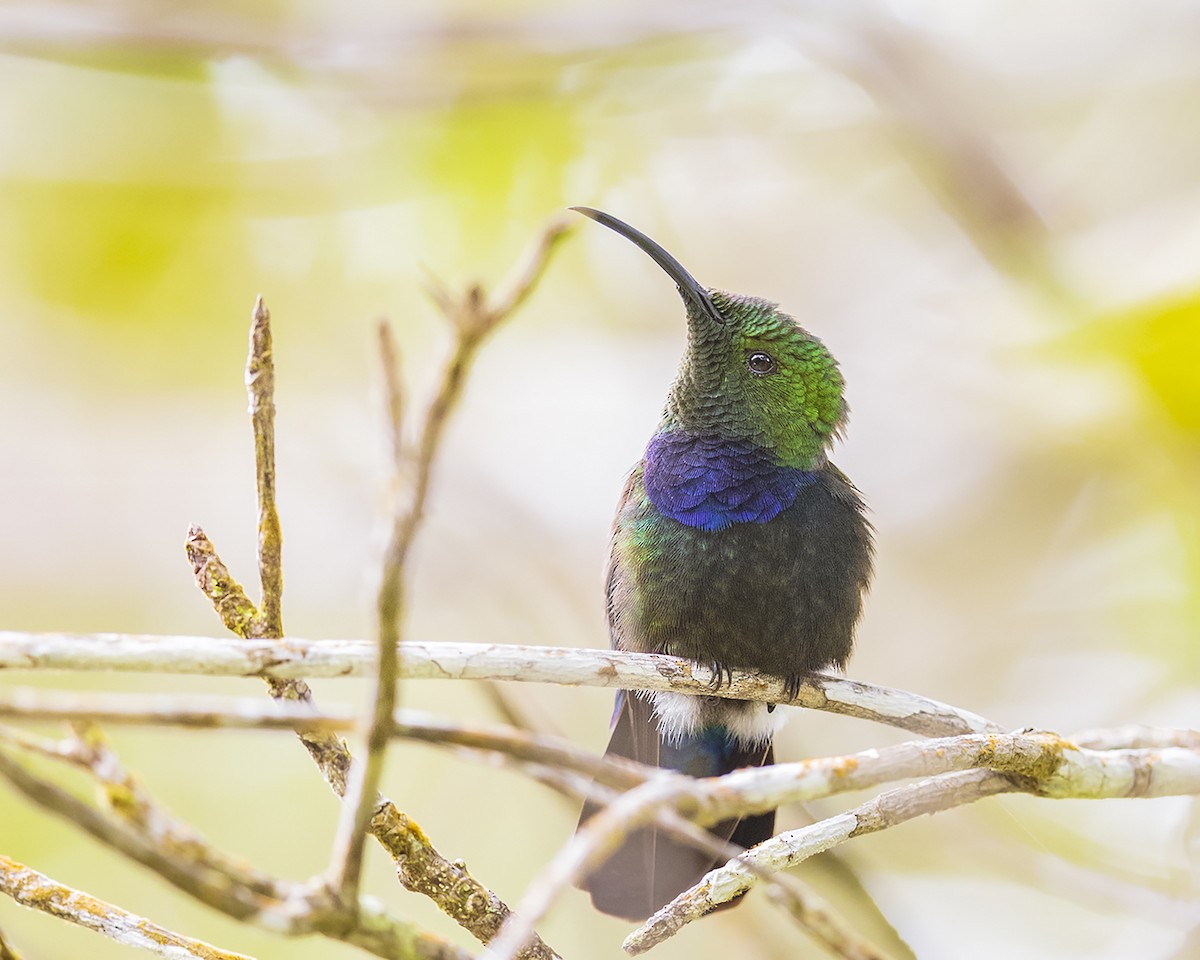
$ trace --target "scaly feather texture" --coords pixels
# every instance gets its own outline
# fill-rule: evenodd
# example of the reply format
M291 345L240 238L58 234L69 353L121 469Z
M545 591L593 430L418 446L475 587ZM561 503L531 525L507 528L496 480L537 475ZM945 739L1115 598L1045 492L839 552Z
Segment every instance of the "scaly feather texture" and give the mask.
M631 240L655 259L678 285L688 316L688 348L666 404L662 423L627 483L616 515L606 587L611 640L618 649L672 654L710 666L719 678L733 668L762 670L797 685L805 673L846 663L873 565L871 533L857 489L826 457L846 418L842 376L825 346L769 301L702 288L673 257L644 235L604 213L576 208ZM773 762L774 717L763 703L661 693L619 696L608 753L698 776L716 776L740 767ZM617 853L582 882L599 910L641 921L714 867L713 859L648 827L629 836ZM772 836L775 812L716 824L713 835L748 847ZM580 822L596 812L589 803Z

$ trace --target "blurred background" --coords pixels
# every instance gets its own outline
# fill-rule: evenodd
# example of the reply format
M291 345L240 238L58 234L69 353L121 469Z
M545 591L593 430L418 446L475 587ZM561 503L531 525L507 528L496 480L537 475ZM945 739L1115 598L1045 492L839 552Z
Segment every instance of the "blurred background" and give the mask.
M274 315L286 629L299 638L366 636L386 457L373 323L385 314L398 326L412 407L421 407L447 350L446 328L422 292L430 272L452 287L499 280L546 220L570 204L595 205L632 222L669 248L705 284L776 299L829 344L847 376L852 423L834 458L867 494L878 533L878 574L849 675L947 700L1008 725L1062 731L1133 722L1194 727L1200 714L1200 389L1200 7L1186 0L797 2L466 0L175 4L33 0L0 6L0 621L2 629L221 634L183 556L188 523L202 523L239 579L254 582L253 458L242 379L248 317L260 291ZM610 520L625 474L653 430L683 342L682 308L669 281L632 246L582 218L530 302L483 352L448 440L415 563L409 637L605 647L600 585ZM1054 802L1009 796L858 840L799 870L882 948L923 958L1194 958L1200 956L1200 813L1194 800ZM337 814L333 797L290 736L115 730L124 759L168 805L219 844L300 879L323 869ZM575 807L512 775L403 743L391 752L385 788L441 848L512 903L575 826ZM349 957L357 952L323 941L285 942L216 916L0 787L0 851L178 931L262 958ZM819 956L790 922L753 894L743 906L690 927L655 953L667 958ZM508 690L542 727L599 750L606 739L610 693L523 685ZM30 957L129 957L133 950L0 900L0 928ZM540 930L564 958L614 957L629 925L598 915L572 890ZM844 718L795 716L776 753L792 760L897 742L896 732ZM258 695L259 683L158 677L8 675L0 683ZM496 720L495 702L478 685L408 683L405 702L465 720ZM384 856L371 851L370 888L394 909L473 949L466 934L395 882ZM319 703L363 703L361 684L317 683ZM867 798L853 795L780 816L785 828Z

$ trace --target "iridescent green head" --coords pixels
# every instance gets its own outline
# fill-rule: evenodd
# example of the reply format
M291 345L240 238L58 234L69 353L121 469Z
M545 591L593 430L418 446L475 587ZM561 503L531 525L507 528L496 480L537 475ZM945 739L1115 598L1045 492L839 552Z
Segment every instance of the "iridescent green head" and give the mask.
M844 382L836 362L823 343L768 300L703 288L674 257L635 228L605 213L584 206L571 208L616 231L648 254L674 280L685 303L688 325L688 348L667 402L663 428L701 435L751 441L774 452L782 466L810 469L823 465L828 447L846 420L847 410L843 395Z

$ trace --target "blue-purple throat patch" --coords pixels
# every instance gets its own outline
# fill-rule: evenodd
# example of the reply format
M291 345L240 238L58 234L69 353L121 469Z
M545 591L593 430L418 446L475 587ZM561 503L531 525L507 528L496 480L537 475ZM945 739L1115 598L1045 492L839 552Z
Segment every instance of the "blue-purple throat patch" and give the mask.
M707 530L718 530L735 523L769 521L794 502L800 488L815 481L815 472L780 466L771 452L749 441L690 435L679 431L657 433L647 447L643 482L651 503L663 514L687 525Z

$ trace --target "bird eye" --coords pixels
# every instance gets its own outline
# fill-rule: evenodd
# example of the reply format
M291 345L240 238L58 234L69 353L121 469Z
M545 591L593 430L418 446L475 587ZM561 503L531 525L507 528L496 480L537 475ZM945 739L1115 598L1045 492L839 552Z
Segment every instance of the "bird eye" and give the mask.
M756 375L763 376L771 374L775 372L777 368L777 364L774 358L765 352L757 351L749 354L747 358L747 366L750 371Z

